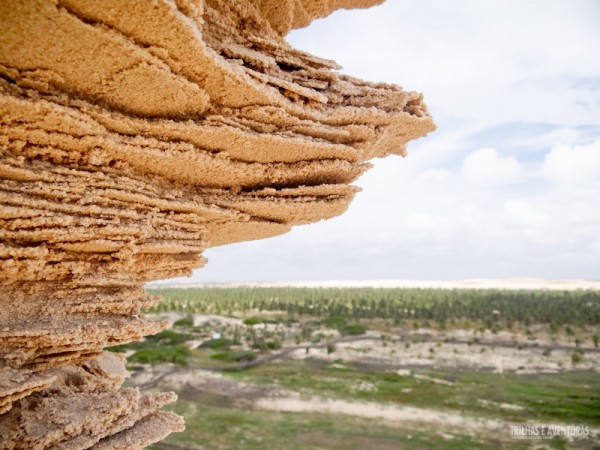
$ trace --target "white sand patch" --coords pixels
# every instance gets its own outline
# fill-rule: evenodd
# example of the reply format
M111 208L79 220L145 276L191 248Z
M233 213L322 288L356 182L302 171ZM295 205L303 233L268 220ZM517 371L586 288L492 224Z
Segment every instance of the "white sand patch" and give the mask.
M406 406L323 398L318 396L302 397L294 392L280 391L277 397L263 397L252 402L255 408L264 410L297 413L315 413L335 415L344 415L384 421L390 425L412 429L418 424L425 429L431 430L435 428L438 433L442 431L466 433L474 436L492 433L498 439L510 439L510 425L516 424L497 420L411 406ZM519 405L504 403L488 402L481 400L482 404L493 405L499 409L516 411L522 409ZM530 421L517 424L522 425L553 427L565 427L573 424L537 422ZM600 429L596 427L589 427L590 436L600 437ZM568 436L566 440L571 441L576 439ZM451 439L453 435L447 434L446 438Z
M519 405L506 403L502 402L495 402L483 399L479 399L478 402L479 403L484 406L492 406L504 410L519 411L524 409L524 407Z
M195 327L207 325L214 326L242 326L243 324L241 319L234 318L215 315L207 315L195 314L193 321Z
M419 374L413 374L414 378L426 381L429 381L435 384L440 384L444 385L453 386L454 384L453 382L438 378L428 376Z
M481 369L498 373L510 372L525 373L553 373L573 368L571 354L575 347L569 350L555 349L547 357L543 353L543 348L530 346L525 348L509 347L454 342L409 342L405 341L389 342L385 347L381 345L379 340L365 339L366 340L343 343L336 343L334 353L328 354L326 348L310 348L308 352L302 347L287 356L294 359L316 358L332 362L339 359L348 363L353 362L378 363L396 367L401 370L412 367L457 368ZM600 352L586 352L582 361L577 364L577 370L593 370L600 373ZM523 336L519 336L520 341L526 342ZM434 382L423 378L423 382Z
M256 408L265 410L291 412L334 414L340 414L366 418L383 420L395 424L402 424L419 422L455 428L456 427L472 432L482 432L502 429L506 424L495 420L464 416L459 414L407 406L388 405L370 402L356 402L337 399L329 399L318 397L303 398L292 393L285 397L274 397L258 399L254 404Z

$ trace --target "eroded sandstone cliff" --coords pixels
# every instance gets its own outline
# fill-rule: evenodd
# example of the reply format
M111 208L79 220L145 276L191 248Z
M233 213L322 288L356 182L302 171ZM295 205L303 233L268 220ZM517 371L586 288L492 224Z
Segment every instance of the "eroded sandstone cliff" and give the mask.
M368 159L404 153L406 143L435 128L419 93L404 91L395 85L368 83L336 72L337 64L291 48L281 36L341 7L370 7L381 0L61 0L3 0L0 4L0 338L0 448L140 448L184 427L182 419L159 408L175 399L174 394L141 394L136 388L120 389L126 374L122 359L101 349L143 338L169 326L146 319L140 310L157 302L143 291L145 281L185 275L206 263L201 254L207 247L283 234L291 227L340 215L358 190L349 184L369 167Z

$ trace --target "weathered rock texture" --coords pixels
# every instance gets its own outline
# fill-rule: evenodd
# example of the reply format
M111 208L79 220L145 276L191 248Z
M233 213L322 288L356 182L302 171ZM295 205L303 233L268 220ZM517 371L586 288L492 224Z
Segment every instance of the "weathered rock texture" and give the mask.
M169 324L149 322L139 311L158 300L147 296L142 287L145 281L185 275L204 264L201 252L207 247L283 234L292 226L334 217L344 211L358 189L348 185L369 167L367 159L405 153L405 143L434 129L420 94L404 91L393 85L368 83L335 72L337 64L291 48L281 36L341 7L367 7L381 0L4 0L0 1L0 343L0 448L140 448L184 427L181 418L158 409L175 399L173 394L141 395L137 389L119 389L127 374L121 359L101 349L155 334Z

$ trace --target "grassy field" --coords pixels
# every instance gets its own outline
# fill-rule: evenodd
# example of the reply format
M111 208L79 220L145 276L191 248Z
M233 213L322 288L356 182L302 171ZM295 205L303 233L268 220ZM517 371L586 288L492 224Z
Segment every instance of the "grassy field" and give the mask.
M363 419L339 415L273 412L237 409L208 405L199 406L196 402L180 401L173 410L185 416L187 425L186 433L172 436L167 441L191 448L201 447L206 450L237 449L259 450L266 449L294 450L299 449L314 450L319 449L352 450L379 449L385 450L410 449L479 449L504 447L501 442L492 440L483 443L477 438L448 433L444 435L430 432L425 426L422 430L412 430L375 420ZM555 442L551 448L565 448L564 443ZM504 448L529 448L518 443Z
M173 328L143 341L111 349L126 353L133 377L130 383L146 390L176 390L180 399L171 408L186 417L187 431L173 435L154 449L341 449L600 448L600 352L598 348L600 297L596 292L555 293L533 292L469 291L330 289L276 289L202 289L154 291L167 297L163 305L149 312L175 321ZM534 425L589 426L588 438L517 439L511 436L509 425Z
M301 362L283 362L227 373L226 377L247 383L293 390L305 398L316 396L331 399L339 398L388 404L397 404L458 413L462 415L506 421L514 424L534 421L538 423L575 423L599 427L600 393L597 373L587 372L535 375L507 375L418 370L413 373L433 379L452 380L453 385L442 385L413 377L338 367L339 363L327 365L317 361L306 360ZM531 442L511 440L507 430L492 431L480 429L471 434L452 427L410 422L405 424L341 415L295 412L263 411L233 404L226 396L183 390L174 410L186 416L187 429L185 433L173 435L166 441L189 448L220 449L260 449L267 448L290 449L415 449L518 448L531 448ZM592 439L570 442L560 438L536 443L538 448L598 448ZM502 409L497 405L515 405L518 409ZM369 390L360 389L368 382Z
M556 374L503 374L420 369L404 376L384 371L378 372L341 365L338 361L331 364L311 360L299 362L267 365L229 375L244 381L249 381L260 384L271 384L276 379L279 386L308 394L316 394L331 398L339 398L414 406L452 411L506 420L517 423L529 420L555 422L573 422L600 425L600 385L597 373L589 371L568 372ZM497 404L509 404L517 407L510 410L499 409ZM448 384L435 383L431 380L447 380ZM425 378L414 378L415 373ZM361 385L370 389L360 389Z

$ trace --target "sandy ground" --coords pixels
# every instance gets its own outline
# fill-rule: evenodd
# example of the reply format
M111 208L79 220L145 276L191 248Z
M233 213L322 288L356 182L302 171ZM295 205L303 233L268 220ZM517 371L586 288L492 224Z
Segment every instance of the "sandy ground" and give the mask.
M286 396L263 397L254 402L254 407L264 410L303 413L315 413L337 415L339 414L384 421L389 424L397 426L410 428L417 426L435 427L437 433L442 432L446 438L452 439L452 432L458 432L476 436L492 433L499 440L510 439L510 426L515 424L501 421L461 414L408 406L389 405L370 402L361 402L315 397L304 398L293 392L288 392ZM517 424L523 426L568 426L568 424L531 422ZM589 430L591 436L599 436L600 428L592 427ZM511 409L518 406L507 404L496 404L502 409Z
M324 343L341 338L337 330L320 329L313 332L313 336L321 335L322 348L310 348L307 352L304 346L286 356L294 359L317 358L332 361L340 359L346 362L354 362L399 368L406 367L446 367L497 372L514 371L521 373L557 372L574 368L570 355L576 350L574 339L563 334L553 336L535 325L530 328L536 333L533 339L521 332L511 332L502 330L495 334L488 330L484 332L460 329L442 331L424 328L414 330L398 329L395 333L385 333L389 339L383 341L379 331L368 331L363 340L335 344L335 352L328 354ZM226 331L236 326L276 332L287 330L290 336L298 331L294 325L288 328L280 324L259 324L248 327L239 319L213 315L194 315L194 324L215 331ZM576 369L600 371L600 353L592 347L591 341L587 335L583 341L584 357L577 365ZM211 337L207 330L206 336L189 341L185 344L192 350ZM177 320L185 315L173 313L157 315L162 319ZM295 346L291 339L283 347ZM552 349L549 354L543 354L546 348Z
M289 355L294 359L317 358L332 361L356 362L371 365L387 366L400 368L405 367L438 367L479 370L501 373L512 371L519 373L550 373L573 368L571 354L577 348L571 342L568 349L552 349L549 355L544 355L545 346L554 347L554 343L541 339L536 340L537 347L523 335L515 336L511 333L476 335L481 338L481 344L462 342L444 342L440 337L440 333L433 330L419 330L401 338L395 338L391 341L383 342L379 339L380 333L368 332L365 340L335 344L335 352L328 354L326 348L299 349ZM588 350L576 368L582 370L593 370L600 373L600 352ZM444 333L447 337L465 341L474 339L474 334L463 329ZM522 348L506 346L499 344L506 341L525 343L526 347ZM422 336L429 335L436 337L437 342ZM493 344L495 339L499 345Z
M393 424L420 423L426 423L444 427L457 428L473 433L501 429L506 426L503 422L428 409L405 406L388 405L370 402L358 402L318 397L303 398L296 393L288 392L286 396L266 397L255 401L255 408L266 410L290 412L305 412L327 414L340 414L372 419L384 420Z
M308 353L304 350L296 350L290 356L297 359L314 358L326 359L332 361L340 359L346 362L356 362L375 365L387 365L399 367L442 367L467 368L502 373L513 370L517 373L547 373L558 372L564 369L570 369L572 365L570 357L571 352L559 350L553 351L550 356L543 356L541 349L525 349L521 350L497 347L493 350L482 346L462 344L442 344L439 348L429 343L412 344L407 350L403 345L374 346L372 342L366 341L361 341L348 344L338 344L335 352L328 355L325 349L310 349ZM583 370L594 370L600 373L600 357L596 355L584 357L583 361L577 364L577 368ZM434 349L434 355L429 352L430 348Z

